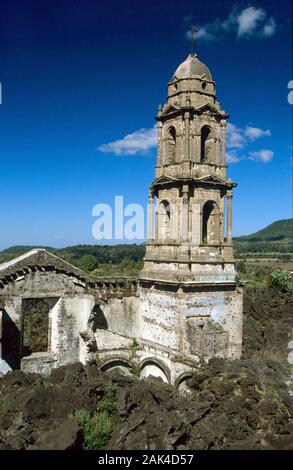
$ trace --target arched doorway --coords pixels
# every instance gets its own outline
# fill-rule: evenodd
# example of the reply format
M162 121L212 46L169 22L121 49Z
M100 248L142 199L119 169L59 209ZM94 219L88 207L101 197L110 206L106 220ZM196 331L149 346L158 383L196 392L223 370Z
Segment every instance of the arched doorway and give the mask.
M192 374L189 372L183 374L178 378L177 379L175 383L175 386L181 394L187 394L191 393L191 390L187 384L187 381L192 378Z
M119 358L115 359L112 359L102 365L100 368L103 372L114 370L119 370L123 373L126 374L130 374L131 366L129 362L124 359L120 359Z
M163 240L170 239L171 237L171 213L170 206L168 201L162 201L159 206L159 219L158 223L159 231L159 239Z
M200 161L202 162L206 162L211 160L212 152L212 132L210 127L208 126L204 126L201 130L201 150Z
M152 376L153 377L161 378L165 383L169 383L168 373L162 365L157 361L153 359L148 359L142 363L141 368L140 378Z
M175 127L171 126L168 130L167 133L166 142L165 140L166 148L166 164L170 164L175 163L176 159L176 131Z
M208 201L203 205L202 220L202 243L210 245L216 244L217 246L220 242L220 214L218 206L216 202L212 201Z

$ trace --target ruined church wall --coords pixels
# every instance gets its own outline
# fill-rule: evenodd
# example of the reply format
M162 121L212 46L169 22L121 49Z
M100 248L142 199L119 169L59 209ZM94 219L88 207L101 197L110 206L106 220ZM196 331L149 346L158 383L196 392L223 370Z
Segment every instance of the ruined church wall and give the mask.
M214 292L210 292L191 294L187 295L183 312L184 324L184 345L183 350L185 355L197 355L207 360L213 357L228 357L232 359L240 358L242 345L242 291L220 291Z
M179 350L178 321L178 300L176 294L162 291L157 291L140 288L139 295L140 295L139 312L139 337L144 340L159 344L165 347L175 350Z
M82 282L78 281L76 278L63 274L63 273L35 271L18 277L14 282L11 282L4 286L0 291L0 297L6 298L18 296L18 295L24 298L61 297L65 292L72 293L85 293L85 287Z
M137 338L138 334L138 326L139 322L138 315L138 298L134 296L120 299L111 299L106 303L99 304L99 310L96 314L96 319L98 326L95 332L95 337L98 350L116 349L130 347L131 343L131 338Z
M94 297L91 295L69 295L61 297L55 306L52 311L52 334L51 349L52 353L59 357L58 364L62 365L78 361L85 362L87 356L86 343L82 338L81 333L87 329L88 322L94 305Z
M34 353L21 359L21 368L27 372L32 372L47 373L53 368L80 361L85 363L87 359L87 348L86 343L82 337L82 332L86 330L88 323L95 302L93 295L83 294L73 294L60 297L50 312L49 325L50 328L49 347L47 352Z
M242 337L242 291L213 290L202 292L183 293L180 289L176 292L161 291L153 289L144 289L140 288L140 297L139 313L140 323L139 332L141 340L168 348L184 357L188 357L195 361L201 359L208 360L213 357L222 357L237 358L241 357Z

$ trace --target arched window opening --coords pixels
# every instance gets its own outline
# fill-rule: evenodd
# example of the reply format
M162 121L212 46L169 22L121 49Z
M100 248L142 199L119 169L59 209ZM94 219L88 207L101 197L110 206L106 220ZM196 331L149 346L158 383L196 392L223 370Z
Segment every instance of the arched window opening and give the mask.
M163 201L160 203L159 210L159 239L163 240L170 239L171 235L171 215L170 206L168 202L169 201Z
M169 382L168 377L164 369L157 362L150 360L144 362L141 368L140 378L144 378L150 376L160 378L164 381L163 382L167 383Z
M185 374L179 379L175 385L177 386L179 393L183 395L187 395L191 393L191 390L187 384L187 381L191 379L193 375L189 374Z
M220 215L219 211L218 206L214 201L207 201L203 208L202 220L203 218L202 227L202 242L205 244L211 245L215 244L219 244L220 240Z
M204 126L201 130L201 156L200 161L203 162L211 160L212 146L212 133L210 127L206 126Z
M166 141L166 163L169 164L175 163L176 159L176 131L174 127L173 126L168 129L168 131Z
M123 374L129 375L130 373L131 366L129 363L122 359L115 359L113 360L108 362L104 364L101 368L102 371L105 372L114 370L114 369L122 371Z

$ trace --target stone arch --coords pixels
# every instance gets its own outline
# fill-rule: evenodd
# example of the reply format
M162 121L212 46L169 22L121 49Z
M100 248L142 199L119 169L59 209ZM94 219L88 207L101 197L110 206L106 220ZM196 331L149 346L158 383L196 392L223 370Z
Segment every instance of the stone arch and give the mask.
M100 365L100 370L104 372L116 369L118 369L124 372L129 374L132 367L132 366L128 359L119 356L117 357L108 358L105 362Z
M186 384L186 381L192 378L192 373L190 370L189 372L185 372L183 373L178 377L177 378L174 385L175 385L175 389L176 388L180 391L184 392L186 391L190 391Z
M167 130L167 133L165 141L165 147L166 151L165 160L166 164L171 164L175 163L176 159L176 130L174 126L170 126Z
M170 384L170 380L171 376L169 368L160 360L152 357L153 358L148 358L142 361L141 365L140 366L140 378L147 377L151 376L160 378L165 382Z
M158 232L159 239L163 240L170 239L171 237L171 210L169 202L166 200L162 200L159 205L158 216L158 224L159 234Z
M201 128L201 148L200 161L203 162L211 161L212 159L212 146L213 138L211 126L205 125Z
M218 245L220 242L220 212L218 204L214 201L210 200L205 202L202 212L202 243L210 245Z

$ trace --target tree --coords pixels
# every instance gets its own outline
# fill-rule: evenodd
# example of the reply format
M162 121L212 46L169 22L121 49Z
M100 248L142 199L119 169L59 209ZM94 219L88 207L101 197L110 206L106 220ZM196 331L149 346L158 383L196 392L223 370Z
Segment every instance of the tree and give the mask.
M273 271L272 271L270 279L270 284L273 288L274 287L283 291L287 291L290 289L291 283L291 276L289 272L285 270L277 269Z
M97 260L95 256L90 254L86 254L81 257L78 263L79 263L80 268L88 272L91 272L96 268L98 264Z
M237 262L236 267L237 271L238 271L245 274L247 271L246 261L243 259L241 259L241 260Z

